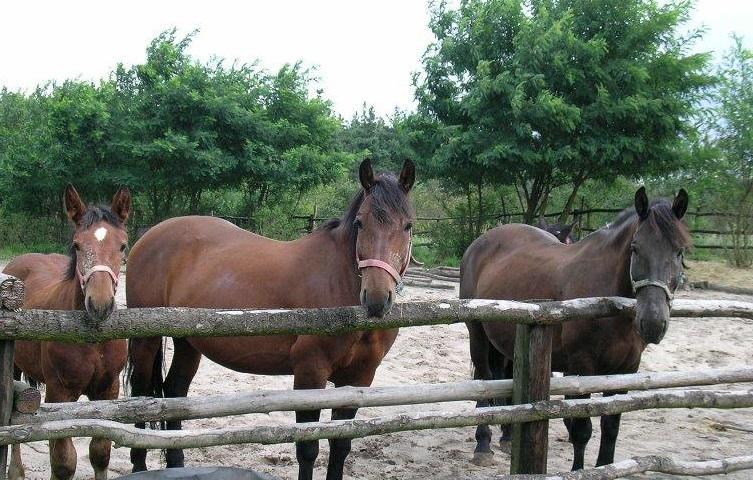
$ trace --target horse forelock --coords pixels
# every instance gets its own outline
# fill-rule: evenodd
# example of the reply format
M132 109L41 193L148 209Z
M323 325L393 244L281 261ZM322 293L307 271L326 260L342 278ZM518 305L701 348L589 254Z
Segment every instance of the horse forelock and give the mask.
M361 189L352 200L346 212L341 218L329 220L320 226L317 230L332 230L341 226L347 230L350 238L355 239L357 232L355 221L366 199L370 200L370 212L380 224L390 224L395 216L411 218L415 216L414 209L406 193L400 185L396 176L390 173L382 173L376 179L374 184L368 191Z
M71 239L68 252L69 262L65 277L66 280L73 280L76 276L77 257L75 247L73 243L73 236L75 232L81 229L86 230L90 228L94 225L103 221L117 228L123 228L123 221L108 207L103 205L90 205L71 235Z
M672 204L667 198L661 198L651 201L647 220L651 228L660 232L662 236L670 241L674 248L685 249L692 247L692 238L686 224L682 220L677 218L672 208ZM637 213L634 207L629 207L618 214L614 221L609 224L603 229L615 231L626 225L632 225L637 219Z

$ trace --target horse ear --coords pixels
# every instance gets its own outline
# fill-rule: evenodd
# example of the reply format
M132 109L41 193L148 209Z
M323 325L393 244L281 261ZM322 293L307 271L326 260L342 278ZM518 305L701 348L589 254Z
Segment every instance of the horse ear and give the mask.
M74 186L69 183L65 189L64 198L64 207L68 217L73 223L78 224L86 211L86 206Z
M647 195L644 186L641 186L637 191L635 195L635 208L638 215L641 220L648 218L649 208L649 203Z
M116 193L113 198L111 206L111 210L125 223L129 216L131 211L132 201L130 190L126 187L121 187Z
M675 197L672 208L675 215L678 219L682 219L685 214L687 210L689 199L687 192L681 188L678 193Z
M370 159L366 159L361 162L359 169L359 176L360 182L364 190L368 190L374 185L375 181L374 173L372 165Z
M399 184L407 194L411 190L414 184L415 180L415 165L410 159L405 159L403 167L399 179Z

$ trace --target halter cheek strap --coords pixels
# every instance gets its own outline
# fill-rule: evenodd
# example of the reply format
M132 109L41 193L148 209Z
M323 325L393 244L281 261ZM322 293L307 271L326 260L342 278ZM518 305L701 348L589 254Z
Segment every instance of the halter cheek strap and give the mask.
M636 295L639 289L648 286L654 286L662 289L666 295L667 298L670 303L672 302L674 296L667 283L659 280L645 279L636 281L633 276L632 267L632 257L631 255L630 264L630 280L632 285L633 293Z
M94 265L91 269L87 270L83 276L77 266L76 271L82 291L84 290L87 283L93 274L97 272L104 272L108 273L111 278L113 282L113 287L114 291L117 291L119 281L118 277L111 268L105 265Z
M380 268L386 271L395 281L399 288L402 287L402 276L406 271L409 265L412 253L412 237L411 237L408 248L408 252L405 263L403 265L399 273L393 266L386 262L375 259L369 259L361 260L356 251L356 257L357 265L359 270L370 267Z

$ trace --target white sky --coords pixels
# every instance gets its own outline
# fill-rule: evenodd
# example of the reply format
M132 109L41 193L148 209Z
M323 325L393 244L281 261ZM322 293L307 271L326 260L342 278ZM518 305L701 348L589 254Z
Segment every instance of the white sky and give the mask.
M348 119L365 100L383 114L390 114L395 107L413 108L412 73L420 69L420 56L433 38L427 27L427 8L424 0L327 0L311 1L277 0L273 1L189 0L182 1L136 0L117 2L82 0L56 1L16 0L4 3L0 12L0 86L27 91L48 80L75 78L94 80L105 77L120 60L127 65L143 61L147 44L161 31L176 26L181 34L200 29L189 50L192 55L204 60L213 55L250 63L256 59L268 70L278 69L284 63L299 60L318 67L318 76L326 97L334 102L335 110ZM699 45L700 50L723 51L730 45L729 34L736 31L746 37L746 45L753 46L753 0L699 0L691 23L709 27L706 37Z

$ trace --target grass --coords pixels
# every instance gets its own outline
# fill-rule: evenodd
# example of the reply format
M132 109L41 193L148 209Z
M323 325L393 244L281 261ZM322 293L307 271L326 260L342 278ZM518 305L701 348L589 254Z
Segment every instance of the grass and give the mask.
M749 287L753 284L753 268L736 268L721 260L712 261L704 260L686 260L688 267L686 273L691 281L707 281L730 286Z
M17 256L27 253L65 253L65 247L59 244L51 243L38 243L34 244L12 244L0 246L0 260L9 260Z

